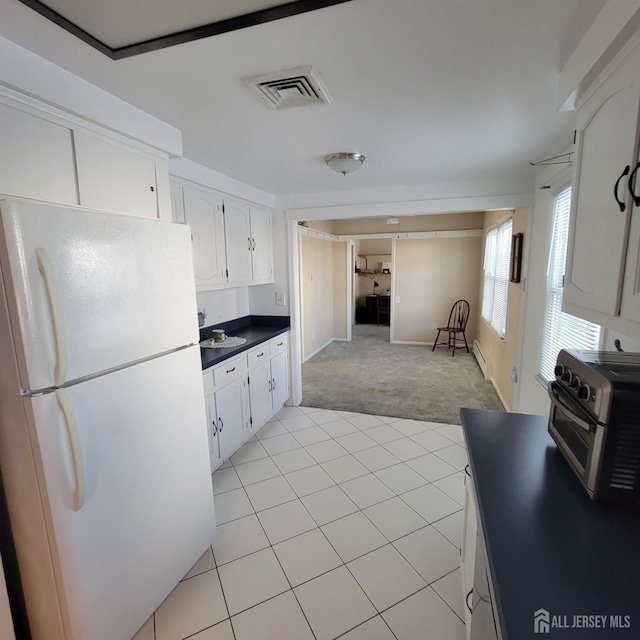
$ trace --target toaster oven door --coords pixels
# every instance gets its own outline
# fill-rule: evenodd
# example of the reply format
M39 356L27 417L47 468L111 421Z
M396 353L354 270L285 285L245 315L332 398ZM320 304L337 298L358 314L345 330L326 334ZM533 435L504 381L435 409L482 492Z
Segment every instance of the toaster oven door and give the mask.
M595 419L555 382L549 382L548 391L552 404L548 430L561 451L591 496L594 497L596 486L600 445L602 440L601 433L603 429Z

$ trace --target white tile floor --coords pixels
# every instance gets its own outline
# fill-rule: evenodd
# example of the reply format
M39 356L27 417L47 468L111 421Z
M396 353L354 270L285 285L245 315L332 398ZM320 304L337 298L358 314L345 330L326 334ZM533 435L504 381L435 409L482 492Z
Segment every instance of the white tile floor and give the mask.
M323 410L286 407L212 476L218 528L216 541L138 633L133 640L331 640L339 637L344 640L465 640L459 550L462 541L465 451L460 426Z

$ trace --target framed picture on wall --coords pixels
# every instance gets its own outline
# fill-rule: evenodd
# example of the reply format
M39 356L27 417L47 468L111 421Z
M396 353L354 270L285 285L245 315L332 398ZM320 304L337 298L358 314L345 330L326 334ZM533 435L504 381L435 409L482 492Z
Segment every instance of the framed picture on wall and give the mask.
M510 278L510 282L515 283L519 283L521 280L522 258L523 242L523 233L517 233L512 236L511 255Z

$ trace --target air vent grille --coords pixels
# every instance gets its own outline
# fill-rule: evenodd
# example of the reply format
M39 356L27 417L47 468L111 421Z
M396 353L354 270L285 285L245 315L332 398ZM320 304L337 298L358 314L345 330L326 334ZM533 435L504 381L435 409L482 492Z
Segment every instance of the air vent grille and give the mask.
M280 72L246 78L242 80L256 96L267 106L272 109L282 109L324 103L331 103L332 99L316 70L311 65L290 69Z

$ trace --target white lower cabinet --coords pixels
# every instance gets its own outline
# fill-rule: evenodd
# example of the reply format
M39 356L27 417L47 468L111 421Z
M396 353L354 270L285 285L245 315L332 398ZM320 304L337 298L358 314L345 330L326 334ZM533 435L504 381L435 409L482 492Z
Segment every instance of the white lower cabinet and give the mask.
M228 459L289 400L288 335L283 334L251 350L229 359L203 372L203 380L210 456L212 472Z
M242 446L246 438L247 428L247 419L246 404L247 390L246 379L242 377L235 380L215 392L215 399L219 448L221 460L226 460L238 449Z
M288 338L286 334L263 344L247 353L247 362L249 369L249 391L251 412L250 431L255 432L261 427L283 406L289 397L288 350Z
M219 467L222 462L219 449L217 420L213 387L213 374L211 370L206 370L203 374L204 395L208 436L210 460L212 472Z
M472 478L469 474L469 467L467 466L465 470L465 496L464 513L463 540L461 552L461 571L464 602L464 609L466 630L468 639L470 638L471 626L471 604L473 593L475 558L477 531L477 518Z
M243 353L203 372L203 379L211 468L213 472L238 449L239 449L249 436L249 410L245 360Z

